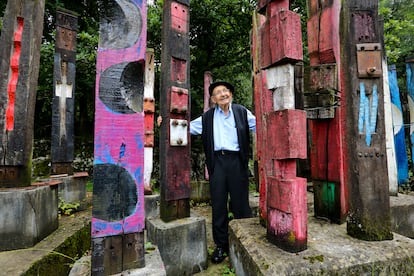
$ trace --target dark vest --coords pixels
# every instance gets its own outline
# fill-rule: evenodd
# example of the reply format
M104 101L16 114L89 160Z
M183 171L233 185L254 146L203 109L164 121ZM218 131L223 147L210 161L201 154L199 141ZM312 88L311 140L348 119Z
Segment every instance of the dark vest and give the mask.
M237 132L238 139L240 151L240 156L242 163L245 167L246 170L248 170L248 163L250 150L250 138L249 127L247 119L247 111L245 107L241 105L237 104L232 104L232 110L234 115ZM213 122L214 112L215 108L211 108L202 115L202 135L201 135L203 143L205 155L206 155L206 163L209 174L213 174L214 170L214 155L213 126Z

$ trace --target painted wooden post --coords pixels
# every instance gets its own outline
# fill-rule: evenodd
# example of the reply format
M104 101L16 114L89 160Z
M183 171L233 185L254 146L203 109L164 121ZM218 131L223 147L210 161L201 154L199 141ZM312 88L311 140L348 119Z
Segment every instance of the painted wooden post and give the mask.
M145 72L144 97L144 111L145 115L144 122L145 133L144 154L144 188L145 194L152 194L151 180L151 176L153 169L153 158L154 136L154 117L155 109L154 86L155 79L154 62L154 49L147 49L146 58Z
M340 100L341 83L340 72L341 59L340 50L339 25L340 1L327 1L309 0L308 5L309 20L307 24L308 38L308 48L310 60L310 71L309 82L306 88L305 103L311 139L310 152L310 161L311 175L314 191L314 206L315 216L326 218L337 223L342 223L346 220L348 208L347 192L344 171L344 142L342 132L344 121L343 113L341 111L343 104Z
M410 122L409 134L410 140L411 158L411 162L413 162L414 163L414 130L414 97L414 57L412 56L406 59L406 85L408 93L408 104L410 116Z
M406 150L404 124L402 107L400 99L400 93L397 80L397 74L395 65L389 65L388 68L388 73L389 87L391 95L393 125L394 138L396 158L397 162L398 178L398 186L402 185L408 182L408 158Z
M64 174L73 175L74 144L74 102L76 67L76 45L77 23L77 16L69 11L58 10L56 18L56 36L54 62L54 93L52 111L51 159L51 174Z
M258 6L259 11L265 13L266 19L259 29L260 46L257 45L256 35L253 35L253 70L256 70L257 59L259 58L258 69L255 73L255 105L257 120L257 141L259 165L259 174L265 174L265 181L266 215L267 239L286 251L293 252L301 251L307 249L307 213L306 194L307 180L296 176L296 159L306 159L307 155L306 138L306 113L302 110L295 109L295 63L302 61L302 41L299 15L289 10L289 1L259 1ZM270 104L266 102L270 94ZM260 57L256 54L259 47ZM260 160L263 156L266 160ZM259 22L259 18L254 25Z
M211 108L212 107L212 103L210 99L209 89L208 89L211 83L213 83L213 77L211 73L211 72L208 71L204 73L204 101L203 112L205 112ZM209 176L207 168L207 166L205 166L204 172L205 180L209 180Z
M190 109L190 73L189 28L189 0L174 1L170 0L165 0L163 6L162 50L161 65L161 84L160 109L163 120L160 129L160 178L161 182L160 201L160 218L166 222L190 216L190 207L189 203L190 193L190 139L189 135Z
M95 102L95 135L93 189L92 230L92 275L109 275L119 273L128 269L139 268L145 266L144 237L145 220L144 199L144 149L145 145L144 100L144 83L146 48L146 24L147 18L145 1L111 1L99 2L100 16L100 33L97 57L96 95Z
M389 184L389 188L390 196L398 196L398 178L397 165L395 153L395 149L392 112L392 105L391 101L390 88L388 78L388 67L385 59L383 59L382 68L384 68L383 72L384 104L384 117L385 131L386 149L387 163Z
M272 91L268 90L266 86L266 72L262 70L260 64L261 50L261 38L260 33L266 19L266 16L254 12L252 20L253 24L252 35L252 43L251 47L253 67L254 97L254 104L256 119L256 150L257 174L260 197L259 198L259 213L261 224L266 227L267 219L266 190L267 190L267 174L272 171L272 161L266 156L267 150L266 151L267 129L265 123L265 115L273 110L272 101Z
M0 91L0 106L0 188L31 186L32 167L31 160L32 154L34 117L40 54L40 50L43 27L44 1L8 0L3 18L3 22L0 39Z
M385 138L383 80L383 74L382 65L384 60L383 31L378 19L378 1L374 0L361 1L357 0L342 1L341 13L338 19L345 24L340 32L341 42L341 54L342 58L340 65L341 75L341 95L343 107L341 111L346 119L346 125L343 129L346 143L344 155L345 165L345 177L349 192L349 214L347 220L347 231L350 236L365 240L384 240L394 238L391 231L390 214L389 185L388 181Z

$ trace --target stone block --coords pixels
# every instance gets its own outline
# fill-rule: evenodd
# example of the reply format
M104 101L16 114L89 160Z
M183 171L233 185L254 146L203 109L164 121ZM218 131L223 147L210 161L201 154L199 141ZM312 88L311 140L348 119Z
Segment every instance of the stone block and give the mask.
M207 250L207 240L206 233L205 218L200 217L190 216L191 217L176 220L166 223L159 218L151 218L147 220L147 237L149 241L157 246L160 252L168 276L169 275L191 275L207 268L208 263L207 259L208 255Z
M411 275L414 268L414 240L395 233L393 240L381 241L376 242L359 240L347 235L346 224L337 225L323 220L319 220L310 215L308 219L308 249L294 254L289 253L270 243L266 238L266 229L260 223L258 218L232 220L229 224L230 260L236 275Z
M46 186L30 187L18 189L13 188L0 190L0 196L0 251L31 247L58 228L58 191L57 184L53 186Z
M393 196L390 197L390 207L391 223L392 231L413 239L414 237L414 195L410 195L404 194L399 193L397 197Z

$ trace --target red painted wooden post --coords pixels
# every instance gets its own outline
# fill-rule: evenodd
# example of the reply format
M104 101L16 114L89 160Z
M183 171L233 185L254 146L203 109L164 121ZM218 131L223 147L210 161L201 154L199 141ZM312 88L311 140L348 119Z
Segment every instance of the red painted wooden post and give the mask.
M263 115L273 110L272 103L272 93L266 87L266 75L264 70L261 70L260 62L261 50L261 40L260 31L265 21L266 17L256 12L253 16L252 43L251 48L253 65L254 87L254 103L256 118L256 156L258 171L257 176L259 184L259 191L260 195L259 200L259 214L261 222L265 227L267 219L266 192L267 186L266 182L267 178L266 179L267 172L270 172L272 168L268 158L266 156L266 144L267 134Z
M211 83L213 83L213 78L211 72L208 71L204 73L204 101L203 112L205 112L212 107L212 103L210 99L211 98L208 89ZM207 168L207 166L205 166L204 174L205 176L205 180L209 180L209 176Z
M163 119L160 129L160 178L161 182L160 201L160 218L166 222L190 216L190 207L189 203L190 193L190 139L189 135L190 109L190 73L189 28L189 0L178 1L166 0L163 6L163 20L162 43L160 110Z
M154 87L155 76L154 65L154 49L147 49L146 58L145 72L144 97L144 111L145 115L144 120L145 135L144 152L144 186L145 194L152 194L151 180L151 176L153 169L153 158L154 136L154 116L155 110Z
M324 1L310 0L308 5L309 9L308 32L308 47L311 67L308 87L306 89L305 104L308 119L311 139L310 152L310 165L314 191L314 200L315 216L327 218L334 222L343 223L347 216L348 202L344 171L344 142L343 133L344 125L343 102L339 102L338 92L343 90L341 86L340 72L341 58L340 52L339 25L340 1Z
M266 14L266 19L259 29L259 34L253 33L253 65L255 86L255 104L257 123L257 152L259 165L260 185L260 208L266 208L266 212L261 211L261 219L266 222L268 240L285 250L291 252L301 251L307 249L307 211L306 196L307 180L296 176L296 159L306 159L307 155L306 138L306 113L302 110L295 109L295 89L299 89L303 85L297 85L303 74L295 78L295 72L299 72L295 67L295 63L302 61L302 42L299 15L289 10L289 1L260 1L258 10ZM260 19L253 20L255 28ZM256 54L259 48L260 55Z
M37 1L9 0L3 17L3 22L0 39L0 91L0 132L0 188L31 186L32 166L31 162L32 152L34 117L40 54L40 50L43 27L44 0Z
M347 185L349 190L349 214L347 220L347 231L350 236L365 240L381 240L392 239L390 212L389 187L387 169L384 112L383 73L382 65L384 61L383 32L378 13L378 1L374 0L360 1L354 0L342 1L340 20L346 25L341 29L341 51L344 58L341 63L342 79L342 101L345 107L343 111L346 115L346 124L344 132L344 137L347 142L345 146L345 159L347 163L345 167Z
M56 37L54 63L54 93L52 111L51 159L51 174L64 174L73 175L74 144L74 107L75 97L76 52L77 16L67 11L62 11L58 10L56 20Z
M93 207L92 212L92 264L91 269L92 275L107 275L116 274L128 269L139 268L145 266L144 236L145 220L144 197L144 150L145 144L144 115L144 83L146 48L146 3L138 0L127 2L110 1L99 2L101 14L100 23L100 33L97 57L97 66L95 109L95 129Z

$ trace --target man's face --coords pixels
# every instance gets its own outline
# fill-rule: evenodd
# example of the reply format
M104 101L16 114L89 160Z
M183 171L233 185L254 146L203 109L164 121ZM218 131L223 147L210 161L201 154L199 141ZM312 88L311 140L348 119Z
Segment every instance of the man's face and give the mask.
M227 87L223 85L219 85L213 89L211 98L213 103L220 105L225 105L231 103L232 99L232 93Z

